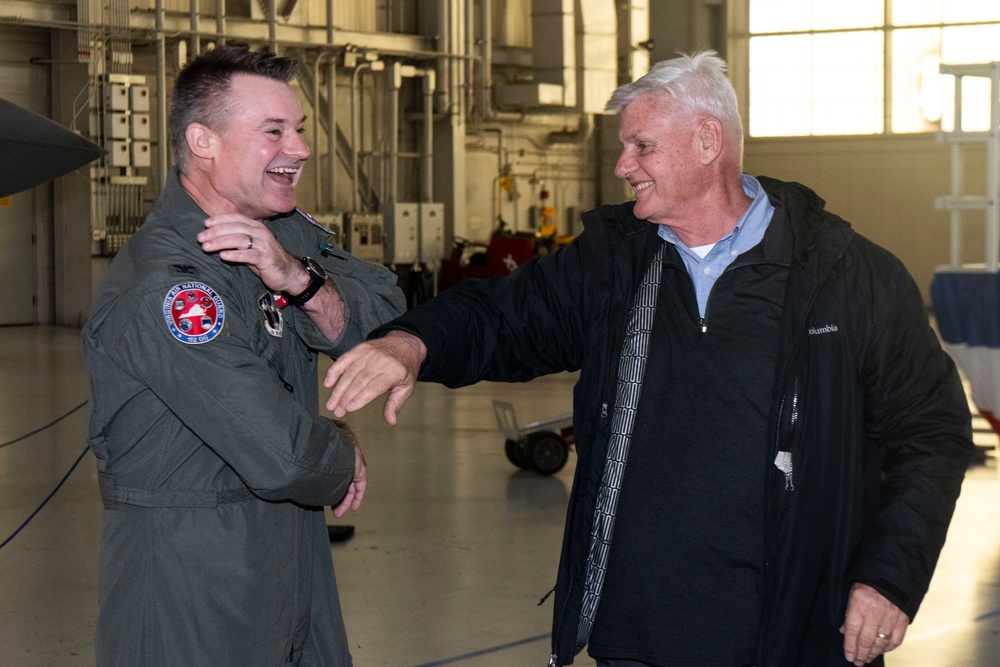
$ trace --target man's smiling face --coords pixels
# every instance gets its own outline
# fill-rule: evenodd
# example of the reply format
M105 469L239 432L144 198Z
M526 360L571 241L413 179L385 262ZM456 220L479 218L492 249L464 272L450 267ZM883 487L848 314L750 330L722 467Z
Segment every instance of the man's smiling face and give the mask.
M236 211L254 219L261 219L290 211L296 206L295 189L304 164L310 153L303 136L305 118L296 94L288 84L264 77L249 75L237 75L232 78L225 100L224 126L213 131L218 141L209 174L212 189Z
M695 150L697 121L693 114L677 106L667 93L649 92L640 95L625 107L620 114L619 140L622 145L622 152L615 169L615 175L628 181L635 191L636 203L634 213L637 218L660 224L669 224L671 220L685 216L704 188L702 167Z

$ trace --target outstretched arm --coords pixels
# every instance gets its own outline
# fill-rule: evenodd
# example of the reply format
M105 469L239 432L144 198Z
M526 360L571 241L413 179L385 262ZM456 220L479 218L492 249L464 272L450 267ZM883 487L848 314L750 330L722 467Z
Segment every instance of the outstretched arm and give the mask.
M325 407L339 417L360 409L388 391L383 415L387 423L395 426L399 411L414 389L418 373L427 353L426 345L416 336L400 331L392 331L384 337L360 344L340 357L327 372L323 384L332 390Z

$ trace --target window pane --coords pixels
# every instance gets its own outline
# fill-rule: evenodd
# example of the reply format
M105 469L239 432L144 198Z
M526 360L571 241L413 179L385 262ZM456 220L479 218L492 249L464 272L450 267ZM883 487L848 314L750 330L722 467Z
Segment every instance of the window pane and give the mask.
M843 33L750 38L749 131L751 136L785 136L880 133L883 129L882 31L860 31Z
M778 32L862 28L881 26L884 20L884 3L871 0L749 0L749 24L751 33L771 33Z
M866 28L880 26L884 23L884 3L880 1L868 0L812 0L813 6L813 30L820 30L850 28Z
M944 5L946 0L906 0L905 2L894 2L892 10L892 23L897 26L937 24L942 22L944 17ZM959 4L969 0L947 0L948 3Z
M967 64L991 62L1000 60L1000 25L950 27L944 29L941 50L941 57L943 62L949 64Z
M983 21L993 21L1000 20L1000 3L995 0L942 0L944 7L944 22L951 23Z
M811 29L811 3L803 0L749 0L749 27L751 33L766 32L778 32L807 30Z
M897 29L892 35L892 131L898 133L937 131L945 106L950 105L951 76L940 75L941 29Z
M810 52L811 37L807 35L751 38L749 53L750 68L749 75L749 135L754 136L797 136L810 134L811 82L811 71L809 59L805 57L787 57L791 53L801 54Z
M973 64L1000 61L1000 25L951 27L942 30L941 60L946 64ZM987 130L990 125L990 80L982 77L964 77L962 87L963 95L962 129L969 131ZM949 90L946 104L943 112L942 129L949 130L954 129L953 98L954 93ZM946 79L954 79L950 75Z
M855 134L882 133L884 124L883 115L883 35L881 31L858 32L818 35L814 38L813 60L815 64L816 88L813 99L813 134Z
M907 0L903 2L893 2L893 24L897 26L911 25L992 21L1000 20L1000 3L995 0Z
M1000 26L978 26L950 27L942 29L899 29L894 32L892 50L893 63L892 67L893 87L892 131L897 132L916 132L954 129L954 76L939 74L940 62L953 65L986 63L1000 60ZM966 77L963 84L963 129L971 131L987 129L989 125L990 85L986 78Z

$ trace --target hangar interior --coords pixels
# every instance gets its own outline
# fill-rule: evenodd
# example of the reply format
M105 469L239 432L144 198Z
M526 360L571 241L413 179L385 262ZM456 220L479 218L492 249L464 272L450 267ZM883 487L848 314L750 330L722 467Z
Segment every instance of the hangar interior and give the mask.
M108 150L102 160L42 186L0 200L0 274L5 286L0 318L0 539L6 539L53 490L79 455L84 457L48 505L0 550L0 656L22 666L92 664L101 509L92 457L85 453L87 387L77 337L106 266L152 206L170 165L163 132L172 78L190 55L222 43L246 43L294 57L303 65L295 86L305 111L311 157L299 185L299 204L333 229L352 253L393 267L413 304L436 291L449 266L467 269L501 236L529 254L549 251L578 231L581 211L632 197L613 172L618 149L616 118L603 110L611 90L676 52L712 47L727 59L746 125L745 172L804 182L863 234L901 257L931 305L930 284L937 267L987 263L998 244L988 225L998 205L954 209L941 197L997 190L996 151L988 137L948 142L948 132L992 130L996 142L997 75L969 78L964 89L942 67L1000 62L1000 5L974 0L903 3L887 0L414 0L5 0L0 6L0 96L55 120ZM490 400L509 399L522 421L542 419L570 410L573 376L567 374L513 387L489 384L458 391L422 385L394 430L371 408L354 417L373 472L372 490L360 514L340 520L356 527L354 538L332 545L356 665L544 665L551 608L535 605L553 585L573 460L551 477L513 468L504 455ZM983 459L971 469L938 574L908 641L887 660L895 667L1000 665L1000 493L993 433L976 420Z

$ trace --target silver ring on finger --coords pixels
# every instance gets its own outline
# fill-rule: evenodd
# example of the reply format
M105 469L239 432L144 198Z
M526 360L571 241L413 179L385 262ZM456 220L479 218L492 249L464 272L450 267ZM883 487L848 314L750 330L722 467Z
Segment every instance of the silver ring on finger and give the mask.
M254 246L254 239L251 235L247 234L248 245L247 248L248 250L252 250Z
M876 633L876 638L880 640L886 640L890 637L886 634L881 632L877 632L879 633Z

